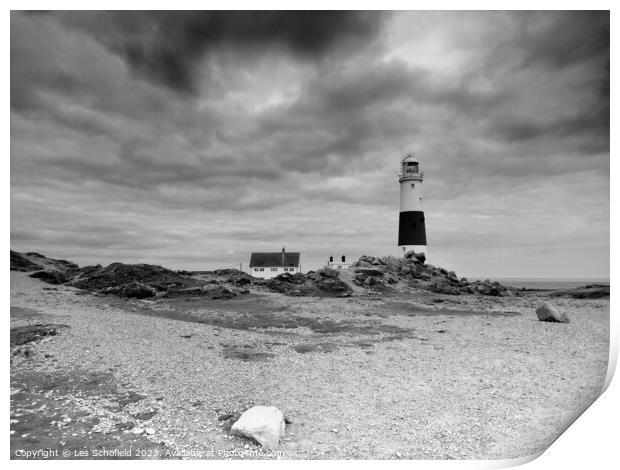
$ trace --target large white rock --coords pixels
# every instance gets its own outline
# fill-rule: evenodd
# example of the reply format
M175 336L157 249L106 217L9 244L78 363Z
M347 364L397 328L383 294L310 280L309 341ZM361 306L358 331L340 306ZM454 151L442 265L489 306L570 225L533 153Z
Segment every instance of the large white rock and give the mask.
M273 450L277 449L280 441L285 435L285 423L283 414L278 408L274 407L256 406L245 411L237 421L231 426L231 433L237 435L243 436L251 438L260 443L262 447L268 450Z
M554 305L547 301L542 304L536 309L536 313L539 320L542 321L554 322L569 323L569 318L564 312L560 313Z

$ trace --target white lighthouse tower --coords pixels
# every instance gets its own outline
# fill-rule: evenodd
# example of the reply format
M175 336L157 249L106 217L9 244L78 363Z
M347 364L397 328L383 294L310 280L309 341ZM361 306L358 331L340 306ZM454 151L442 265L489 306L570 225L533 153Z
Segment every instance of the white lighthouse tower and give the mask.
M403 251L413 250L416 255L425 259L427 256L427 246L424 213L422 207L422 186L424 174L420 171L419 162L411 153L407 153L401 162L401 173L399 174L400 192L400 207L399 224L398 245L403 247Z

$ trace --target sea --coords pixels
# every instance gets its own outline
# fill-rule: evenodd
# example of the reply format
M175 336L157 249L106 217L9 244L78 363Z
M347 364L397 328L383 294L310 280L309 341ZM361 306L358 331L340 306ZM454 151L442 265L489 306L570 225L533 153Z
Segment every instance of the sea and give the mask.
M497 281L503 285L520 289L522 288L529 289L545 289L554 290L574 288L594 284L610 285L609 279L555 279L543 278L539 279L531 278L488 278L492 281ZM471 278L474 280L485 280L482 278Z

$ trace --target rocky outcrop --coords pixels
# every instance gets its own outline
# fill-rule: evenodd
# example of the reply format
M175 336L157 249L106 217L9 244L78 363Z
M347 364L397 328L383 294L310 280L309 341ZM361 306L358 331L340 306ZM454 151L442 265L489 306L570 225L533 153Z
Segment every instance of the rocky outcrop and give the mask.
M35 253L40 258L46 258L46 265L54 268L36 271L31 276L52 284L65 284L89 291L107 295L115 295L120 297L141 299L159 296L171 297L180 296L202 296L213 299L230 299L249 290L235 287L245 285L251 282L251 276L236 270L222 270L210 272L215 278L208 280L195 278L190 275L170 270L160 266L145 264L133 264L113 263L104 267L100 265L79 268L76 264L61 260L51 260ZM12 258L17 259L12 252Z
M43 270L53 272L68 273L77 271L80 267L76 264L65 260L49 258L36 252L21 253L10 250L10 261L11 259L10 269L16 271L29 272Z
M64 272L73 272L79 269L78 265L72 262L66 260L49 258L41 254L34 252L21 253L29 259L42 267L42 269L50 270L54 270Z
M10 261L11 259L10 270L17 271L28 272L42 270L64 272L72 272L78 270L79 266L76 264L66 260L49 258L36 252L21 253L10 250Z
M508 288L490 280L469 282L466 278L459 278L455 272L424 263L420 258L409 252L409 256L401 258L391 257L375 257L364 255L351 266L354 271L353 281L356 285L374 290L396 290L411 286L437 293L450 295L475 294L493 296L509 296L513 294Z
M276 450L285 434L285 422L283 413L275 407L256 406L245 411L237 421L231 426L231 434L250 438L256 441L264 448L268 450Z
M105 267L99 266L88 266L82 269L70 283L72 286L91 291L101 291L111 288L120 288L133 283L137 283L149 286L157 291L167 291L173 289L180 289L198 285L187 278L160 266L144 264L133 264L113 263Z
M20 253L11 250L11 270L26 272L30 272L34 271L30 276L51 284L63 284L69 281L72 277L79 269L78 265L69 261L49 258L36 252Z
M272 279L268 280L265 284L268 289L288 295L295 296L345 297L352 295L352 289L348 284L339 279L339 271L328 268L324 268L317 271L311 271L306 274L300 273L291 274L289 273L284 273Z
M555 306L549 302L545 302L536 309L536 315L540 321L552 322L569 323L569 319L565 312L559 312Z
M242 271L235 269L222 269L213 271L213 273L218 281L237 285L242 286L251 284L253 279L251 275Z
M160 266L144 264L130 265L119 263L114 263L106 267L96 266L83 268L79 273L69 284L86 290L132 298L195 296L201 296L213 299L229 299L243 293L248 293L247 289L230 288L221 284L227 281L238 285L243 276L236 276L231 272L222 274L227 280L217 281L200 279L164 268Z
M199 278L211 283L221 283L230 284L236 286L246 286L252 283L254 279L251 275L242 271L235 269L218 269L220 270L208 271L177 271L178 274Z
M10 271L16 271L29 272L43 269L42 266L34 262L20 253L12 250L10 252Z

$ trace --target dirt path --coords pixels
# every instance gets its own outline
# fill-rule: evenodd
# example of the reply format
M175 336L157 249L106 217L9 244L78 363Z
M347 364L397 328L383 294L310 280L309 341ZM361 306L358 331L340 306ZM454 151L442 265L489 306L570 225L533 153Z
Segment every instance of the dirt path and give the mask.
M92 455L94 449L145 449L148 453L134 457L186 456L255 458L259 448L246 440L229 436L230 417L253 405L277 405L291 421L281 448L281 458L505 458L527 456L547 446L565 427L567 419L597 398L607 371L609 300L555 300L571 317L571 324L540 323L533 312L538 300L532 297L486 298L469 296L449 297L427 293L405 298L358 297L335 299L290 298L277 294L258 294L232 301L180 300L164 302L125 301L86 294L64 286L53 288L22 273L11 273L12 327L39 323L68 325L59 334L13 349L11 373L12 399L11 450L48 448L85 449Z

